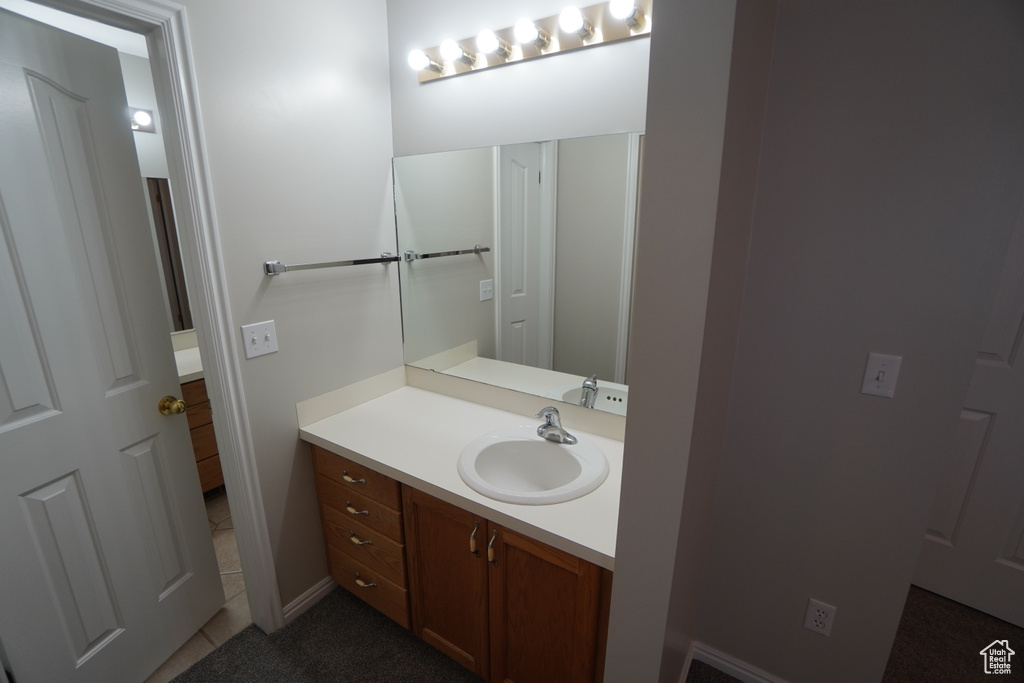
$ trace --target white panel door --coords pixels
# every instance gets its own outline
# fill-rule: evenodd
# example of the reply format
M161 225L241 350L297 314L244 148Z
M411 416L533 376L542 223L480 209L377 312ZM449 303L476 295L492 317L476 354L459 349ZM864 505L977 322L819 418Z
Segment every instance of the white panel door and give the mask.
M935 503L914 579L917 585L1020 626L1024 626L1024 355L1020 354L1024 324L1024 216L1022 212L1006 261L1000 286L960 420L956 450Z
M541 146L537 142L500 147L499 172L498 282L497 287L499 324L498 341L498 360L539 367L550 367L550 359L544 359L543 347L550 347L550 340L541 339L546 327L541 320L542 295L545 284L539 265L541 261Z
M153 246L116 51L0 10L0 425L0 639L17 682L143 680L223 604L223 596L184 415L163 416L156 409L161 396L179 391Z

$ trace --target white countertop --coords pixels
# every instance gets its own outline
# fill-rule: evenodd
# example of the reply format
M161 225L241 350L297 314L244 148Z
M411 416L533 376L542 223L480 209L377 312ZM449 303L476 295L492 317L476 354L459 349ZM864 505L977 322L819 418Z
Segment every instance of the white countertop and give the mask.
M541 424L538 420L412 387L406 386L301 428L300 435L305 440L364 464L375 470L481 516L606 568L613 569L622 465L622 442L573 429L571 422L564 425L569 432L588 440L600 448L608 459L610 471L607 479L597 490L574 500L550 505L516 505L493 500L475 492L463 482L457 471L456 463L464 447L477 436L511 426ZM545 405L544 399L538 399L538 410Z
M187 382L204 378L202 364L198 346L174 351L174 354L179 378L179 382L183 384Z

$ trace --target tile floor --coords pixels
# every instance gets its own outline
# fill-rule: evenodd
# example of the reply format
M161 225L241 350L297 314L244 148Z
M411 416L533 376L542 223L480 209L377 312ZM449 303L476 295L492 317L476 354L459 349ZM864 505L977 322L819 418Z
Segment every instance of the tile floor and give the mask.
M147 679L145 683L167 683L194 663L252 623L241 569L230 511L226 495L222 489L218 492L211 492L206 499L207 514L226 599L225 605L194 635L155 672Z

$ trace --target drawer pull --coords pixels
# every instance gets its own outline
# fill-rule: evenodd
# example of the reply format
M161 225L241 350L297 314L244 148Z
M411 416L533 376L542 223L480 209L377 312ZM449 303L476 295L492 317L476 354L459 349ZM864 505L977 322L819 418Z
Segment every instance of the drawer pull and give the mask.
M353 531L350 531L350 536L349 541L358 546L366 545L368 544L372 544L372 540L361 540L357 537Z
M360 511L355 509L352 505L350 501L346 501L346 511L353 515L369 515L369 510L362 510Z
M477 549L476 534L480 526L480 522L478 520L474 522L474 527L469 539L469 549L470 553L479 556L479 553Z
M377 583L367 582L363 581L360 577L358 571L355 575L355 582L359 587L364 588L370 588L377 587Z
M488 562L496 565L494 545L496 539L498 535L498 530L496 529L492 532L492 536L488 544L487 549Z
M365 484L366 482L365 478L356 479L352 478L347 472L347 470L343 470L343 478L347 483L356 484Z

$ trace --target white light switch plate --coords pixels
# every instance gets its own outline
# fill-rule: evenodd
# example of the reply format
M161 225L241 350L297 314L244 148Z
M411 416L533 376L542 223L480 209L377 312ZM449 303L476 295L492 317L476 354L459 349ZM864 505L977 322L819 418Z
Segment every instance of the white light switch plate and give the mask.
M869 353L861 393L891 398L894 394L902 357L898 356Z
M248 359L278 351L278 345L274 320L241 326L246 359Z
M479 282L479 286L480 302L494 299L494 282L492 278L487 280L483 280Z

